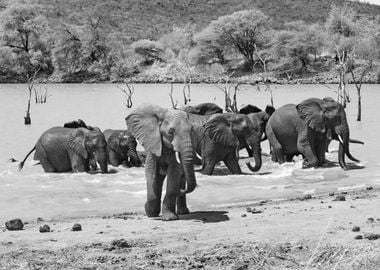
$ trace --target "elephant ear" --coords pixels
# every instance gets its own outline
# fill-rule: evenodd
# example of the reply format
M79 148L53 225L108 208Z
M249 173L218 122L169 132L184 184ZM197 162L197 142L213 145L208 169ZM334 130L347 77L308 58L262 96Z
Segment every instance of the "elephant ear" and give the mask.
M155 105L146 104L140 106L130 113L126 118L126 122L128 130L142 145L146 150L152 153L157 157L161 156L162 148L162 142L161 135L159 129L161 123L165 117L167 110Z
M325 123L323 117L324 111L321 105L322 100L314 98L312 98L304 101L297 105L296 108L301 119L305 120L306 121L308 126L314 130L318 132L323 133L326 131Z
M85 142L86 130L83 128L77 128L69 135L68 144L69 149L73 151L75 153L81 156L86 159L88 158L88 154L86 149L85 146Z
M232 131L232 129L231 125L227 119L222 115L216 115L212 117L204 124L205 132L206 136L207 136L217 142L227 146L236 147L238 146L239 142L237 138Z

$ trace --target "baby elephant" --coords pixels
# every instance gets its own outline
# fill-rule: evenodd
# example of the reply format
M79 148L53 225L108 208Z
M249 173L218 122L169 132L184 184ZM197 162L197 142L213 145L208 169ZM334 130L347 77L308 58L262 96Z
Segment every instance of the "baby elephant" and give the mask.
M108 129L103 132L107 141L108 149L108 163L116 167L120 165L124 162L127 167L134 167L132 166L139 167L143 165L140 159L136 150L137 145L137 141L132 135L128 134L126 130L118 130Z

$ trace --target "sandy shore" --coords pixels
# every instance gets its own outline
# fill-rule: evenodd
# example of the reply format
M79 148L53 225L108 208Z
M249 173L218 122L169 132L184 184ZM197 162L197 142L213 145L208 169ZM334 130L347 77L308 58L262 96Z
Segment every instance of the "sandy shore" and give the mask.
M177 221L169 222L148 218L141 213L128 213L104 217L88 217L84 218L42 221L28 221L23 231L7 231L3 226L0 235L0 269L233 269L380 269L380 239L368 240L369 233L380 234L380 189L367 189L365 190L307 198L308 197L279 202L268 201L246 207L238 207L219 209L212 211L194 212L181 218ZM47 223L54 232L40 234L39 227ZM81 223L82 231L75 232L70 230L74 223ZM340 195L344 196L345 201L335 200ZM361 231L353 232L353 226L358 226ZM364 239L354 239L359 236Z

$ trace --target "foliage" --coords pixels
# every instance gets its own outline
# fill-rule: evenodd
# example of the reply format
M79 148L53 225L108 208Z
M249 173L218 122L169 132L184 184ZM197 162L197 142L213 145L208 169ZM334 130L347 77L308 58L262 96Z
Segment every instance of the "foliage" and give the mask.
M256 47L262 48L267 41L267 36L264 34L267 32L269 25L269 18L260 11L256 10L246 10L233 13L233 14L221 17L216 20L211 22L209 27L215 31L217 35L217 41L225 50L231 48L237 51L244 56L245 59L252 70L255 62L255 53Z
M145 65L150 65L154 63L155 61L159 61L162 60L163 48L161 44L159 42L145 39L134 42L134 43L131 44L131 48L139 55L143 58L143 62L141 62Z

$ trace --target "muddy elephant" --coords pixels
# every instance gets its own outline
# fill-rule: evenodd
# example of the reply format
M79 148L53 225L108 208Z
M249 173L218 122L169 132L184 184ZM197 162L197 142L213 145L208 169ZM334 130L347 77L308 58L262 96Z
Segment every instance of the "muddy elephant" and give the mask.
M20 171L22 169L25 161L31 153L35 150L34 160L39 160L45 172L87 172L90 168L90 160L96 160L99 164L102 173L108 173L107 154L107 144L103 133L97 128L93 128L93 130L89 130L85 128L75 128L53 127L44 132L40 137L34 147L26 156L19 166Z
M208 118L203 116L189 115L189 119L192 121L196 135L194 145L196 154L201 156L202 162L202 174L211 175L218 161L223 161L232 174L241 174L241 169L238 162L239 156L238 151L243 148L247 148L251 151L255 161L254 167L249 163L246 164L251 171L255 172L260 169L262 164L260 143L263 137L265 124L270 116L264 112L254 113L249 115L229 113L220 114L216 114Z
M300 154L304 157L303 168L322 166L326 162L325 155L329 137L340 142L338 158L340 166L344 169L348 169L345 162L345 155L352 160L358 162L358 160L352 156L349 150L349 128L345 112L343 106L332 99L327 97L323 99L312 98L302 101L299 105L291 104L285 105L275 111L268 121L266 128L266 133L271 146L272 154L272 160L282 163L286 161L291 161L294 155ZM328 135L329 131L331 135Z
M106 139L107 143L108 163L116 167L124 163L128 167L141 167L142 163L139 157L136 149L137 145L136 139L125 130L119 130L107 129L103 131L103 133Z
M162 220L173 220L178 219L177 214L188 214L189 210L186 204L186 194L192 192L196 186L196 180L194 171L193 156L193 149L191 136L192 132L192 126L185 111L178 110L168 110L155 105L147 104L140 106L131 112L126 118L127 130L139 141L146 151L145 173L147 186L147 201L145 205L145 211L148 217L158 217L161 211L161 199L163 182L166 176L167 185L165 197L162 204Z
M190 105L183 108L182 110L188 113L196 114L201 115L210 115L224 112L222 111L224 110L214 103L201 103L199 104L194 106L190 106Z

